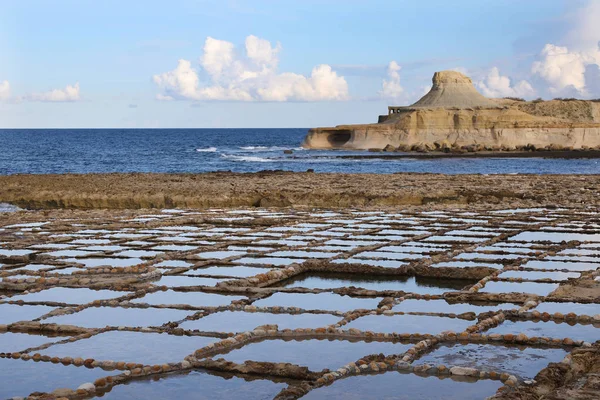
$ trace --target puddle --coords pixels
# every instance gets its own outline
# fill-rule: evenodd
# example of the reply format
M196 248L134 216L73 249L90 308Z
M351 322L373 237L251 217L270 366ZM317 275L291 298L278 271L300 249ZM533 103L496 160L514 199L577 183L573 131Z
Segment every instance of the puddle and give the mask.
M449 242L470 243L485 242L491 239L484 237L476 237L454 236L443 236L432 236L422 240L425 242Z
M91 245L110 244L112 240L106 239L79 239L72 241L71 244L80 244L84 245L88 244Z
M532 260L521 266L524 268L555 270L581 271L582 272L589 271L593 271L600 267L600 264L594 263L570 262L550 261L546 261Z
M56 268L62 266L60 265L40 264L29 264L18 268L19 271L27 270L30 271L39 271L51 269Z
M337 253L326 252L310 251L279 251L269 254L269 257L284 257L297 258L312 258L325 259L333 257L339 254Z
M454 230L446 233L446 235L455 236L460 236L481 237L486 237L491 238L497 236L497 233L496 233L492 231L470 230Z
M140 258L153 258L162 253L157 251L141 250L126 250L118 253L115 253L114 256L118 257L135 258L139 259Z
M196 286L214 286L218 283L223 281L227 279L210 278L196 277L192 277L184 275L172 275L168 276L163 276L158 280L152 282L152 284L159 286L177 287Z
M89 338L63 344L54 345L40 352L45 355L61 357L69 356L75 358L80 356L84 359L91 358L98 360L108 360L141 363L151 365L182 361L185 356L192 354L196 350L220 340L215 338L195 336L179 336L164 334L121 331L109 331Z
M132 300L132 302L141 303L146 303L152 305L158 305L162 304L166 305L183 304L198 307L212 307L228 305L234 300L244 299L247 297L234 295L227 295L199 292L181 292L170 290L165 291L159 291L145 295L144 297Z
M552 314L559 312L565 315L572 312L579 315L583 315L594 316L600 313L600 304L596 303L585 303L563 302L544 302L540 304L534 309L542 313L545 312Z
M478 292L487 293L510 293L514 292L535 294L541 296L546 296L558 288L560 284L554 283L521 282L490 281L485 284L485 286Z
M45 323L51 323L73 325L88 328L103 328L106 326L112 326L116 327L121 326L136 327L160 326L167 322L173 322L181 320L192 314L194 311L187 311L168 309L154 309L148 308L144 309L136 308L106 307L91 307L72 314L51 317L43 321Z
M319 310L338 311L345 312L357 309L376 309L382 298L359 298L329 293L310 294L300 293L276 293L267 298L256 301L252 304L258 307L271 307L275 306L290 307L297 307L309 310Z
M110 373L99 368L91 369L83 367L76 367L72 365L66 366L59 364L53 364L49 362L37 362L0 358L0 371L2 371L2 382L7 384L0 384L0 398L5 399L19 396L23 397L35 392L51 392L56 389L61 388L70 388L74 390L78 388L81 384L94 381L99 378L111 375Z
M367 246L372 246L374 245L384 243L380 241L368 241L360 240L338 239L333 239L325 242L326 245L338 245L354 247Z
M50 222L37 222L33 223L22 223L5 226L5 228L27 228L40 227L49 223Z
M49 272L63 275L67 275L77 271L85 271L85 269L73 267L67 267L69 268L65 268L55 269Z
M252 330L259 326L268 324L270 325L274 324L278 325L280 330L286 329L307 328L315 328L324 327L341 321L340 317L327 314L275 314L258 312L252 313L237 311L223 311L206 316L197 320L183 322L180 327L184 329L196 329L209 332L229 332L238 333Z
M182 267L190 267L194 265L193 263L188 262L180 260L166 260L159 263L152 265L155 267L175 267L173 268Z
M332 261L332 263L341 264L347 263L350 264L361 264L365 265L381 267L386 268L398 268L406 264L406 263L400 261L390 260L374 260L360 259L352 257L347 259L337 259Z
M129 292L121 292L110 290L94 290L86 288L70 288L54 287L52 288L43 290L39 292L13 296L10 300L22 300L25 302L53 302L71 304L85 304L97 300L111 299L130 294Z
M575 324L571 325L565 322L561 323L557 323L553 321L544 322L538 321L513 321L507 320L500 325L489 330L487 334L495 333L502 334L516 334L523 333L529 337L547 337L559 339L568 338L575 340L583 340L592 343L600 339L600 325L596 327L592 325Z
M416 312L439 313L448 313L461 314L467 312L474 312L475 314L479 314L483 312L502 310L518 309L521 306L510 303L484 303L480 302L466 303L450 303L445 300L425 300L407 299L396 305L391 309L395 312L401 311L404 312Z
M0 324L8 325L9 324L20 321L29 321L40 317L55 309L56 307L32 305L1 304L0 305Z
M488 344L454 344L449 346L440 346L417 360L415 364L426 364L469 367L487 371L505 372L523 379L532 379L551 362L559 362L569 353L561 348L538 348L496 345Z
M98 245L94 246L90 246L78 248L81 250L92 252L111 252L127 250L129 248L119 245Z
M376 235L403 235L412 236L430 234L431 232L427 230L407 230L389 229L385 229L376 233L378 234Z
M179 252L190 251L195 249L199 246L183 245L160 245L152 248L152 250L161 251L159 252L171 251L175 251Z
M318 372L324 369L336 370L348 363L353 362L367 355L382 353L386 355L402 354L414 345L400 343L371 341L373 342L338 340L333 339L287 340L276 339L247 344L243 347L219 356L236 363L242 364L246 360L293 364L308 367L311 371Z
M484 246L474 249L479 252L486 251L500 252L507 253L515 253L521 255L526 255L532 253L536 254L541 252L541 250L533 249L526 247L517 247L499 246L494 245L490 246Z
M22 210L22 209L18 207L11 204L7 203L0 202L0 212L3 213L11 213L16 212Z
M240 377L229 374L213 374L200 370L193 370L188 373L170 374L144 379L136 379L114 387L110 392L104 394L101 398L114 399L167 399L190 400L229 400L233 399L260 400L273 399L279 392L287 387L287 383L277 383L254 376L248 377Z
M435 247L417 246L410 246L400 245L398 246L388 246L382 247L377 250L380 252L389 252L410 253L429 254L437 252L442 252L446 250Z
M527 258L526 256L521 254L517 255L513 254L499 254L477 253L463 253L454 257L455 259L464 260L515 260L521 258Z
M482 267L496 269L502 269L504 265L493 263L486 263L470 261L449 261L447 262L441 262L437 264L432 264L431 267L435 268L440 267L463 268Z
M421 376L413 374L397 372L389 372L379 375L368 375L354 376L334 382L333 384L310 391L307 395L303 396L301 400L332 399L359 400L378 400L382 399L413 400L480 400L495 394L498 388L503 385L500 381L488 380L469 380L464 378L429 376Z
M47 255L58 258L77 257L87 257L93 254L95 254L95 252L90 251L76 250L72 250L68 249L66 250L60 250L46 253Z
M508 239L508 240L513 241L538 242L548 241L550 242L559 243L565 241L578 241L583 242L587 241L596 242L600 242L600 234L586 234L576 233L554 232L545 232L525 231L527 232L522 232Z
M474 323L471 321L453 318L416 315L394 315L390 316L380 315L367 315L357 319L344 326L343 329L355 328L364 331L370 331L382 333L409 333L430 334L434 335L446 331L461 332Z
M124 267L134 266L145 262L147 262L143 260L138 258L84 258L80 259L67 259L62 261L67 262L82 264L89 268L92 268L101 266Z
M34 253L34 251L30 250L16 249L12 250L8 249L1 249L0 247L0 256L12 257L13 256L23 256L28 255Z
M512 270L503 272L499 275L499 278L520 278L530 280L552 279L556 281L565 281L571 278L579 278L582 274L575 272L547 272L525 271Z
M218 259L220 260L232 257L242 256L246 254L245 252L241 251L212 251L210 252L203 252L195 254L194 256L199 258L206 259Z
M236 259L236 263L241 264L259 264L268 265L283 266L287 266L296 263L301 263L305 261L304 259L279 258L275 257L265 257L259 258L248 257L237 260Z
M355 258L368 259L380 258L392 260L411 260L420 259L424 257L422 254L415 254L394 252L378 251L367 251L369 252L364 252L354 255Z
M402 291L423 294L441 294L445 292L460 290L466 286L470 286L478 282L475 280L466 280L444 279L401 276L387 276L365 275L342 273L305 273L293 278L279 283L272 286L289 288L294 287L301 287L313 289L326 289L348 287L353 286L366 289L379 291L388 290Z
M41 250L48 249L66 249L70 248L75 247L75 246L71 244L59 243L47 243L45 244L39 244L31 246L30 247L30 248L35 249L43 249Z
M124 243L125 246L129 246L136 247L145 246L154 244L156 244L152 242L137 240L133 240L135 241L131 241Z
M249 246L241 246L231 245L233 246L228 246L228 250L242 251L247 252L262 252L274 250L270 247Z
M405 236L383 235L377 234L371 235L353 235L348 237L349 240L362 240L373 241L373 244L381 243L380 240L391 241L400 241L405 240L408 238Z
M440 251L446 251L449 249L451 249L452 245L448 244L438 243L424 243L420 242L410 241L411 242L406 242L401 245L404 246L414 246L422 248L433 248L440 249Z
M296 240L286 240L279 239L275 240L260 240L255 242L255 244L262 245L283 245L289 247L296 247L305 246L309 244L309 242L308 241Z
M4 333L0 333L0 353L5 353L20 352L26 349L41 346L41 345L65 339L65 337L50 337L41 335L22 333L15 333L8 332Z
M582 262L597 263L598 267L600 267L600 263L598 263L600 260L598 257L586 256L567 256L561 255L563 256L550 256L545 259L547 260L554 261L577 262Z
M262 273L266 273L272 270L268 268L253 267L241 266L208 266L210 267L205 267L187 271L186 274L210 275L219 276L225 276L241 278L254 276Z

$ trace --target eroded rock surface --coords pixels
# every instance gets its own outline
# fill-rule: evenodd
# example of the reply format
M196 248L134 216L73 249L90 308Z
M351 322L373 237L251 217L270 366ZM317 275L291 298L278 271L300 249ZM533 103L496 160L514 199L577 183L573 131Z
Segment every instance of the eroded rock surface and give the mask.
M600 144L600 104L589 101L556 100L547 102L539 101L530 102L484 98L474 87L470 78L453 71L435 72L432 89L423 98L408 107L389 107L388 115L380 116L378 124L350 125L341 125L331 128L315 128L310 130L303 144L305 148L324 149L338 148L345 149L382 149L391 147L403 151L439 151L464 150L475 151L488 150L493 151L523 149L567 149L597 148Z

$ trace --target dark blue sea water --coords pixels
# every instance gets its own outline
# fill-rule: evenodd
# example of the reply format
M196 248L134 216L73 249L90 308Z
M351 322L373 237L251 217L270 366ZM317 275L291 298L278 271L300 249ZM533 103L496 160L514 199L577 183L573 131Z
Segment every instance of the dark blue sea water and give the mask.
M370 155L363 152L304 150L299 147L308 129L73 129L55 130L50 129L18 130L0 129L0 174L36 173L177 172L198 172L219 171L252 172L267 170L305 171L312 168L317 172L354 172L371 173L424 172L453 174L470 173L492 174L505 173L565 174L569 173L600 174L600 159L544 159L540 158L448 159L425 160L407 159L388 160L376 159L344 159L339 156L354 154ZM294 154L283 154L286 149L292 149Z

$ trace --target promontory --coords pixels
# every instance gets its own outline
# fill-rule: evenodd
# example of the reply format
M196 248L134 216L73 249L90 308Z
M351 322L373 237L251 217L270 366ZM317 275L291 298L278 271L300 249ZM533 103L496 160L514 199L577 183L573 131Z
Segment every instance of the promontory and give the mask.
M382 149L404 151L416 150L421 151L435 150L448 152L453 150L490 151L532 149L562 150L571 149L591 149L600 147L600 102L571 99L565 99L525 101L521 99L494 99L485 97L477 91L469 77L454 71L443 71L434 73L432 89L417 102L409 106L389 106L387 115L380 115L377 124L341 125L335 127L310 129L303 143L303 147L314 149Z

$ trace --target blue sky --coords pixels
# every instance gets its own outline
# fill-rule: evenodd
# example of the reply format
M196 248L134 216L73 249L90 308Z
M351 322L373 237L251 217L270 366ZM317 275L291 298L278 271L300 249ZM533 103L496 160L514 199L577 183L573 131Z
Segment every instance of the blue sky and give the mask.
M579 97L600 97L598 44L600 33L595 17L600 18L600 0L555 0L369 1L340 0L266 1L180 1L4 0L0 12L0 127L300 127L373 122L389 105L415 102L427 89L434 71L454 68L470 74L479 90L490 96L516 95L527 98L572 95Z

